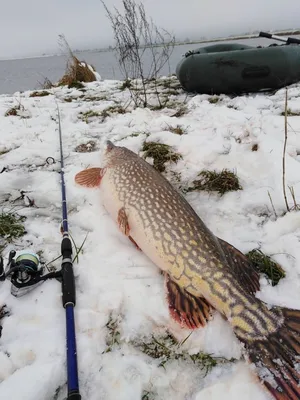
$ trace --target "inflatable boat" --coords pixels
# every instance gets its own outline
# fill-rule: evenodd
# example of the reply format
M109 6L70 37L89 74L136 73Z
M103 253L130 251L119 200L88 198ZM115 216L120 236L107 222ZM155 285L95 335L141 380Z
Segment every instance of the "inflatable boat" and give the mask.
M179 62L176 68L176 75L185 91L206 94L238 94L248 92L255 92L259 91L277 89L300 81L300 46L294 43L281 45L273 44L267 47L256 47L239 44L216 44L196 49L185 54L184 58Z

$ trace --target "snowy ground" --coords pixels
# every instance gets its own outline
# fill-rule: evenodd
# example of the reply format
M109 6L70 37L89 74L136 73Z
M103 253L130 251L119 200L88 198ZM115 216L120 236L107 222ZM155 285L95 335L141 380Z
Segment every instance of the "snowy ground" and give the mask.
M257 248L270 255L284 267L287 276L274 288L262 276L259 297L272 304L300 308L300 212L286 212L282 188L282 157L284 138L284 118L281 114L284 109L285 91L281 90L274 94L257 94L232 98L222 95L216 104L209 103L210 95L187 96L183 93L171 96L175 107L160 110L138 109L110 116L103 121L98 116L85 121L79 118L82 112L102 110L119 102L122 106L127 103L129 91L119 91L119 81L103 81L86 85L86 90L54 88L47 97L29 97L31 92L17 93L12 96L0 96L0 155L0 171L0 196L1 211L14 208L28 219L24 222L28 234L5 248L5 256L13 248L43 251L43 257L48 263L60 254L61 198L59 168L59 146L56 101L60 108L64 147L66 180L70 231L77 245L81 244L88 233L79 261L74 263L77 291L77 305L75 310L79 376L82 399L103 400L217 400L221 399L266 400L270 397L254 379L241 355L239 344L227 323L218 315L204 328L193 333L182 347L191 353L206 352L218 357L237 358L236 363L220 363L207 374L189 359L171 359L162 367L157 359L150 358L134 346L134 342L170 332L183 341L191 332L179 328L170 318L164 294L162 277L156 267L120 233L103 208L97 190L86 190L74 185L74 174L88 166L100 166L104 141L108 138L139 153L145 139L159 141L170 145L183 156L179 163L167 165L168 177L174 177L170 171L180 173L181 187L189 187L202 169L233 169L240 179L243 190L220 196L213 193L191 192L186 195L191 204L214 233L244 252ZM58 281L48 281L24 297L16 298L10 294L10 282L1 283L0 305L6 304L12 314L2 320L3 330L0 340L0 399L59 400L64 398L66 379L65 350L65 313L61 303L61 289ZM286 185L294 187L296 199L300 204L300 116L290 116L286 161ZM112 318L119 318L120 341L107 352L109 331L106 325L113 314ZM300 112L300 86L294 85L287 91L290 111ZM75 151L76 146L94 140L97 146L96 152L79 153ZM35 201L35 207L29 207L17 200L21 190L28 191L27 195ZM19 116L3 116L7 110L20 103L24 108ZM182 136L169 132L167 127L180 124L187 130ZM188 112L180 117L172 116L185 101ZM55 164L46 164L47 156L56 159ZM277 216L272 209L268 192L272 198ZM51 264L59 269L61 263L57 261ZM288 190L289 205L294 206ZM256 143L259 150L251 151ZM73 102L63 101L71 97Z

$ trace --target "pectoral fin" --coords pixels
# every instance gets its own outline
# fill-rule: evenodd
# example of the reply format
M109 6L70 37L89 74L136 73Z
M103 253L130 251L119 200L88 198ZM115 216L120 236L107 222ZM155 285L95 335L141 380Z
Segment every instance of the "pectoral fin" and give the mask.
M120 230L124 235L129 236L130 230L128 220L125 209L123 206L118 212L118 215L117 222Z
M104 168L88 168L76 174L75 178L75 182L80 185L83 186L88 187L90 188L99 186L101 182L101 180L104 174L105 170Z
M127 215L124 207L122 207L118 212L118 216L117 220L118 226L120 230L124 235L128 236L129 240L133 243L138 250L141 250L137 243L135 241L130 235L130 228Z
M177 322L184 328L191 329L196 329L205 326L208 320L212 319L212 315L213 307L202 297L195 297L179 286L173 281L171 279L167 273L165 273L165 280L170 313L173 319Z
M228 243L222 239L218 238L226 258L230 266L235 272L236 278L242 286L249 290L249 292L253 294L260 289L259 274L251 263L244 254Z

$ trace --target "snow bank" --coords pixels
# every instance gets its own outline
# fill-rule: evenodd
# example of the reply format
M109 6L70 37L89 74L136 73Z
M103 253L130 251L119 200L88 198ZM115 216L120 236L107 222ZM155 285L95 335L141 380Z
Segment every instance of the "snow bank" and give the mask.
M120 233L103 208L97 190L85 190L74 185L74 174L88 166L101 166L103 144L107 138L139 153L144 140L156 140L173 146L183 157L177 164L167 166L171 180L170 170L179 174L182 187L189 187L202 169L233 169L240 179L243 190L220 195L202 192L188 192L186 197L212 231L244 252L257 248L270 255L284 267L287 276L274 288L262 277L262 290L256 295L272 304L300 308L300 213L295 211L286 214L282 186L282 157L284 138L284 89L274 94L256 94L232 98L222 95L217 103L211 104L207 95L187 96L183 93L170 96L177 106L157 110L128 108L124 114L112 113L107 118L93 117L87 121L79 117L91 109L101 115L102 110L117 104L127 104L129 93L119 90L121 81L99 81L85 85L86 91L54 87L46 97L29 97L30 92L0 96L0 155L0 178L1 209L8 210L13 208L26 217L26 235L5 248L5 256L13 248L43 251L42 257L48 262L56 258L60 250L61 195L59 169L59 146L56 101L60 108L63 137L70 232L78 247L87 238L78 262L74 262L77 290L77 305L75 311L80 386L83 399L127 400L152 399L223 400L227 399L264 400L270 398L253 377L241 354L240 348L228 323L218 315L204 328L193 333L183 346L193 354L202 351L218 357L236 358L239 362L220 364L206 374L190 360L171 360L160 368L158 361L137 350L132 343L167 330L183 341L190 331L180 329L170 318L165 298L162 277L156 267ZM62 307L60 286L57 281L48 281L21 299L10 295L9 281L1 283L0 304L6 304L12 314L3 319L3 333L0 339L0 399L45 400L62 399L65 393L65 315ZM289 130L286 159L286 185L295 187L296 200L300 203L299 163L300 159L300 116L289 117ZM120 343L107 352L108 323L112 315L121 319L118 328ZM293 111L300 109L300 86L295 85L289 89L289 102ZM91 140L96 144L96 152L77 153L75 147ZM26 115L5 117L5 111L21 104ZM35 203L35 207L29 207L17 198L22 189ZM168 125L175 126L179 124L188 132L180 136L167 130ZM172 116L185 101L188 112L180 117ZM56 162L47 164L46 157L53 157ZM59 259L50 265L60 268ZM272 199L277 219L271 205L269 195ZM288 191L289 205L294 204ZM252 151L253 145L258 145L257 151Z

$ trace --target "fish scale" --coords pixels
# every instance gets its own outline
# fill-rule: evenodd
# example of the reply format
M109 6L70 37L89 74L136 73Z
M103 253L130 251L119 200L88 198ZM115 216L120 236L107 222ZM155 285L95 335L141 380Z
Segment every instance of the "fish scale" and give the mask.
M235 334L243 345L245 357L255 364L257 376L276 399L300 399L300 375L295 366L299 362L300 342L300 311L279 307L270 307L255 296L255 292L259 289L259 275L244 255L235 248L212 233L184 197L174 189L170 182L137 154L124 147L115 146L108 140L103 168L92 168L79 172L74 179L78 184L88 187L99 187L103 204L118 225L120 230L163 271L169 308L171 317L185 328L195 329L205 325L213 316L214 309L221 313L231 325ZM268 371L268 379L264 371Z

